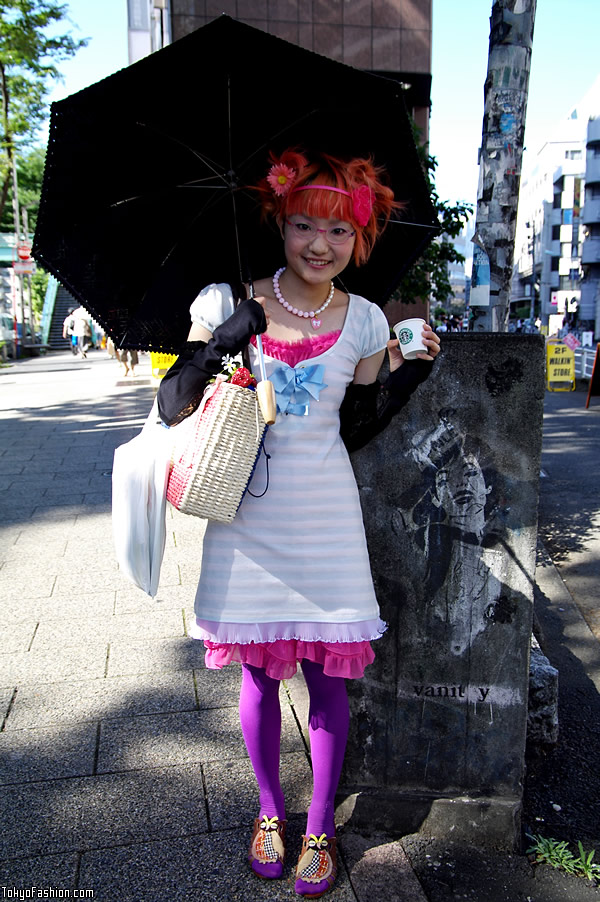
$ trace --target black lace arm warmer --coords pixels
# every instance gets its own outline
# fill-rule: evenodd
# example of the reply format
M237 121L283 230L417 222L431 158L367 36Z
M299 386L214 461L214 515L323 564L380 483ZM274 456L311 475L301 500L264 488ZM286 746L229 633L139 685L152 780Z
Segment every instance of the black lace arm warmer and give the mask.
M392 419L406 404L418 385L427 379L431 370L432 364L425 361L415 360L404 362L399 368L389 375L384 383L376 382L366 385L352 383L348 385L344 399L340 408L340 434L349 452L360 449L385 429Z
M252 335L266 331L266 319L262 306L252 299L239 304L232 316L214 330L213 336L208 343L202 341L188 342L176 361L163 378L157 396L159 412L162 420L169 426L175 425L187 417L198 407L207 382L223 370L222 357L226 355L234 356L246 347Z

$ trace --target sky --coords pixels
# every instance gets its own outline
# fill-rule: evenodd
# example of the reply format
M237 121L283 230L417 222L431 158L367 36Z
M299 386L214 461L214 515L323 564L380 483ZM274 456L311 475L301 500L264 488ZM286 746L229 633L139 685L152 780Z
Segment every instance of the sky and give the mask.
M487 68L490 16L493 0L433 0L432 103L430 126L430 151L437 159L436 187L442 200L476 202L478 174L477 155L481 140L483 113L483 91ZM600 30L600 0L537 0L525 137L527 156L536 153L556 122L567 115L600 74L600 53L598 49ZM60 67L66 80L52 92L51 100L57 100L85 87L127 65L127 0L67 0L73 37L91 37L89 45Z
M432 79L432 110L430 122L430 151L437 159L436 187L442 200L476 202L478 175L477 155L481 142L485 83L489 42L489 21L493 0L433 0ZM524 171L532 155L537 153L557 122L569 114L600 74L600 0L537 0L529 86L525 138L526 154L523 165Z

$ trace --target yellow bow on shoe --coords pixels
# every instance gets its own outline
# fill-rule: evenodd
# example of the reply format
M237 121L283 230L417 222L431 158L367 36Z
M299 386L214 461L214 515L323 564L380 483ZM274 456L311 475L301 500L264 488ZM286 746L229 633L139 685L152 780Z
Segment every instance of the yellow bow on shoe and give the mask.
M296 877L308 883L317 883L330 878L333 883L335 867L329 849L329 840L324 832L320 837L312 834L304 838L303 846L305 850L299 859L296 870Z

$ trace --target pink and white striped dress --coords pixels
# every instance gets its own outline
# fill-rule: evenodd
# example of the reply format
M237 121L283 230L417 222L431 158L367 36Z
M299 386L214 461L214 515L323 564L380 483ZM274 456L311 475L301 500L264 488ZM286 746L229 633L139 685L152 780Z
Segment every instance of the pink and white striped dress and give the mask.
M374 658L370 643L385 631L373 587L358 492L348 455L339 434L339 408L359 360L385 348L390 330L382 310L361 297L352 294L342 331L291 343L263 339L267 378L301 381L306 372L320 377L325 386L310 401L307 415L282 412L267 433L265 445L269 460L269 489L262 498L246 495L232 524L207 523L200 578L196 596L194 637L205 640L207 667L219 668L234 660L262 667L275 679L290 678L296 671L297 661L305 657L322 664L327 675L357 678ZM229 285L208 285L191 306L192 319L212 331L233 312L233 299ZM262 454L249 488L258 495L265 488L267 477L265 458ZM255 374L259 373L256 350L251 347L251 363Z

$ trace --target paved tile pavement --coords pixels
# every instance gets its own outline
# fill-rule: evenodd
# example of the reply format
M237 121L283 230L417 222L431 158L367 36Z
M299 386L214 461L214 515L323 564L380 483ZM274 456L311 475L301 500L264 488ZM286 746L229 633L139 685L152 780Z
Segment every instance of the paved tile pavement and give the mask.
M93 890L93 898L104 902L183 899L258 900L294 899L291 860L286 863L286 879L272 883L250 877L245 860L251 822L257 807L255 781L243 746L237 716L238 668L210 674L204 669L202 647L187 637L202 546L202 522L169 511L167 545L158 596L154 601L125 581L114 561L110 512L113 449L138 433L153 400L149 358L143 355L136 379L124 379L116 362L97 351L80 361L67 352L19 362L0 371L0 619L3 637L0 649L0 887ZM333 902L352 902L385 897L391 902L419 902L425 898L400 843L348 835L343 841L340 879L328 897ZM294 704L284 687L282 767L290 822L290 847L298 847L311 786L309 759L300 723L304 713L303 692L294 692Z

